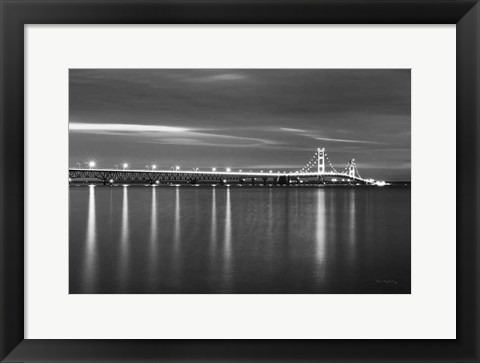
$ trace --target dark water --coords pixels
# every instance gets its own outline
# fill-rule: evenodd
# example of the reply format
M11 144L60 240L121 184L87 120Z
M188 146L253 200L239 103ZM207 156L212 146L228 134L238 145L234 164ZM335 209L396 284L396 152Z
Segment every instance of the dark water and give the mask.
M398 187L250 187L173 186L151 187L142 186L79 187L71 186L70 191L70 279L70 293L410 293L410 231L410 189Z

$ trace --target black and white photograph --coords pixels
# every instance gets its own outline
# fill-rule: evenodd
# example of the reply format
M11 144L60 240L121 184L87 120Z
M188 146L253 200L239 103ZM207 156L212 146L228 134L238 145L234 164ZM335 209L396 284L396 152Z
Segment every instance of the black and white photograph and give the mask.
M69 294L411 294L411 69L69 69Z

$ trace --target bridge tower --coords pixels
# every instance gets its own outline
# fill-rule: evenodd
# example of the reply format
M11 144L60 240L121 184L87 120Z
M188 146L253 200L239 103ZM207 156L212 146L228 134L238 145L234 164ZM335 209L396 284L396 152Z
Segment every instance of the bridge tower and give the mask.
M348 169L348 175L351 177L355 177L355 159L351 159L349 162Z
M323 174L325 173L325 148L317 148L317 172Z

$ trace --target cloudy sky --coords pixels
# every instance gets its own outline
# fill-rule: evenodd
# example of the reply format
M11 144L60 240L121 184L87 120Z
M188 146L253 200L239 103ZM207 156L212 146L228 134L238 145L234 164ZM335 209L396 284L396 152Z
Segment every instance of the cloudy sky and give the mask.
M264 69L250 70L240 69L150 70L70 69L70 166L95 160L99 167L114 168L115 164L128 163L131 167L144 168L148 164L167 169L174 165L187 169L196 167L208 169L215 167L219 168L295 170L303 166L311 157L317 147L325 147L330 159L337 169L343 169L350 158L355 158L362 177L393 180L410 180L411 112L410 70L386 70Z

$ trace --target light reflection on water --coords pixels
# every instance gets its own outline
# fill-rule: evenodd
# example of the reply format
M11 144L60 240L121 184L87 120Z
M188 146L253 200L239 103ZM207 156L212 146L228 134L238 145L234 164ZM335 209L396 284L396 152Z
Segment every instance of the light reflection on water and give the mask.
M174 231L174 242L175 250L178 251L178 249L180 242L180 225L181 221L180 216L180 190L178 186L177 186L175 190L175 210Z
M224 228L224 235L223 248L224 252L223 257L223 262L224 266L223 273L224 282L223 287L226 292L230 292L231 288L232 278L232 229L230 195L230 187L227 187L226 190L225 219Z
M149 267L151 272L149 275L149 279L151 283L151 287L154 287L158 274L158 262L157 264L158 256L158 248L159 250L158 241L158 227L157 206L156 187L152 187L151 210L150 227L149 250Z
M123 186L113 187L70 187L70 293L410 293L410 188L286 188L272 187L254 188L198 186L152 187ZM376 280L395 280L397 284L387 285L378 284Z
M181 272L182 262L180 253L181 241L181 214L180 190L178 184L175 188L174 222L173 243L173 254L171 263L173 267L172 270L172 274L169 278L173 281L172 282L175 286L179 287L181 282Z
M349 212L349 221L348 225L349 231L349 239L348 237L349 245L349 263L355 264L356 260L356 230L357 229L356 224L356 210L354 190L350 190L348 193L348 198L349 204L348 208Z
M325 266L326 250L327 243L326 238L326 218L325 195L325 191L322 189L318 189L316 193L316 219L315 226L316 231L315 235L316 239L315 249L316 263L316 283L322 284L325 277L326 270Z
M119 244L120 250L120 257L118 269L119 285L124 289L128 288L129 270L130 239L129 238L129 214L128 191L128 186L123 186L122 207L122 216L120 228L121 231Z
M210 236L210 260L212 260L216 253L217 245L217 222L216 199L216 188L212 188L211 192L212 196L211 201L211 213Z
M96 248L97 242L96 224L95 201L95 186L91 185L88 189L89 198L88 199L88 212L85 243L86 249L85 257L84 274L86 276L87 288L91 289L95 289L95 274L98 273L96 266L98 257Z

